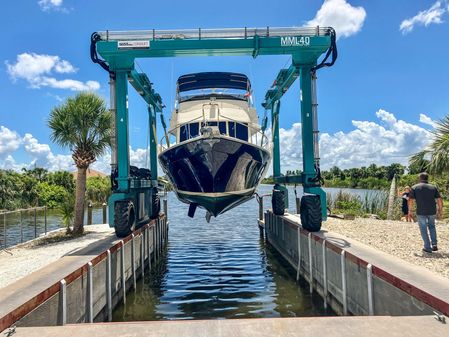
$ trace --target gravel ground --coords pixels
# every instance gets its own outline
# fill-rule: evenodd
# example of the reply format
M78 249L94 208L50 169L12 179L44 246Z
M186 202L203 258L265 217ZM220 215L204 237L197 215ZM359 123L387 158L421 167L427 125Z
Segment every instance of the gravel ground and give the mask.
M323 225L323 229L339 233L348 237L364 243L372 247L400 258L416 265L422 266L449 279L449 228L448 224L437 221L436 229L437 233L439 251L430 254L422 252L423 244L419 229L417 222L411 223L397 221L381 220L362 218L357 218L354 220L344 220L333 218L329 218Z
M106 224L101 225L91 225L85 227L86 234L80 237L53 243L42 244L42 238L32 242L22 245L18 247L0 251L0 289L31 273L53 262L66 255L86 246L107 236L114 231ZM47 240L52 239L47 236ZM56 232L53 236L58 235Z

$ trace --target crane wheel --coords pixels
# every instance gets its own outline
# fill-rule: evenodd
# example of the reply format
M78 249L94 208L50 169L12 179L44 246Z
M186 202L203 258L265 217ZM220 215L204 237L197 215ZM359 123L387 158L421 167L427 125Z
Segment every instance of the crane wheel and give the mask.
M275 189L273 189L272 196L272 209L274 214L277 215L284 215L285 209L285 200L284 191Z
M150 219L156 219L159 217L160 209L160 200L157 189L155 188L153 191L151 198L152 198L151 208L151 212Z
M306 195L301 198L300 209L300 215L302 227L310 232L316 232L320 230L322 225L321 204L320 199L318 195Z
M135 230L136 224L134 204L131 200L123 200L115 202L114 211L114 220L116 236L119 237L125 237L131 234Z

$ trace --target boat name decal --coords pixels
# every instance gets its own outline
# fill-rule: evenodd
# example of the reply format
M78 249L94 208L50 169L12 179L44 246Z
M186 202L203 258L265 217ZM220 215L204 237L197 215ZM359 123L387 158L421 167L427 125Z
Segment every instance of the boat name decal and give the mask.
M308 36L287 36L285 37L281 37L281 46L309 46L310 44L310 37Z

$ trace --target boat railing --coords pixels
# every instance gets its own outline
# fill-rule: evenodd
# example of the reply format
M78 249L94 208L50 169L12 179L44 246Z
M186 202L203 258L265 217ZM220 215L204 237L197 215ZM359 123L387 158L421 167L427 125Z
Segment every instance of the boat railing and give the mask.
M118 31L102 31L98 32L101 39L106 41L141 40L168 40L191 39L241 39L254 38L255 36L264 37L308 36L323 36L330 35L331 28L327 27L270 27L251 28L247 27L241 28L229 28L207 29L198 28L194 29L166 30L140 30Z
M220 122L233 122L248 128L248 142L255 145L265 148L269 146L269 139L265 134L259 127L255 127L247 123L233 119L233 118L226 117L225 119L220 120ZM179 129L183 126L196 122L200 122L205 125L201 127L207 127L208 121L204 120L203 115L198 117L180 124L175 127L168 130L167 134L162 137L160 141L160 151L163 151L167 149L176 144L176 142L174 143L169 140L170 135L177 135ZM197 138L202 136L201 130L197 135L192 135L188 134L186 139L178 143L178 144L192 139ZM222 136L226 136L241 139L236 137L229 134L228 128L226 134L221 134ZM218 122L216 121L209 121L212 122Z

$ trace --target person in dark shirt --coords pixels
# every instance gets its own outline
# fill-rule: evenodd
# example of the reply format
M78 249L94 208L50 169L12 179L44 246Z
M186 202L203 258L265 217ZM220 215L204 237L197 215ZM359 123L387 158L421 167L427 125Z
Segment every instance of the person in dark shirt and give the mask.
M443 209L443 202L440 194L436 186L429 184L428 181L429 175L425 172L419 174L419 183L413 186L412 187L409 196L409 214L411 215L413 200L416 200L416 212L420 230L424 245L423 251L427 253L431 253L438 250L437 243L437 236L435 226L435 220L437 216L441 217ZM430 235L430 241L429 238L429 233Z
M402 206L401 208L403 216L404 217L406 222L413 222L413 219L409 213L409 209L408 204L409 196L411 188L408 186L406 186L403 191L398 194L401 198L402 202Z

